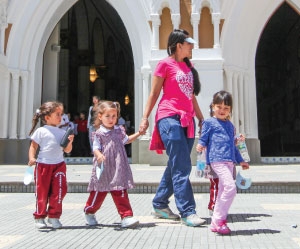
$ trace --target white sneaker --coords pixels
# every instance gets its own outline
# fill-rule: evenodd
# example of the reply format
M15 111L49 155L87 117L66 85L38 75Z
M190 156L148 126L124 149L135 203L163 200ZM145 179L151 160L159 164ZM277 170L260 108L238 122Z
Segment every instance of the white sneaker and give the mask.
M95 214L85 214L85 218L87 223L87 225L92 226L98 225L98 222L97 222Z
M62 226L61 221L60 223L59 219L55 218L49 218L48 220L48 224L49 222L52 226L52 228L57 229L61 228Z
M126 216L128 217L124 217L121 222L121 227L124 228L132 228L138 225L139 223L139 221L135 218L131 216Z
M45 219L41 218L39 219L35 219L35 227L39 229L47 228L47 224L45 223Z
M187 217L181 219L183 224L185 224L185 225L194 227L203 225L206 221L207 220L202 219L196 214L192 214Z

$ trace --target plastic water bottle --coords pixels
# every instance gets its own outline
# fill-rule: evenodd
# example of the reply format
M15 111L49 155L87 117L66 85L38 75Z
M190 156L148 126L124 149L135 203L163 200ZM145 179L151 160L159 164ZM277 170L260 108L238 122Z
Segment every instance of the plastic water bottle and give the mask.
M204 175L204 171L206 164L206 150L201 151L203 152L197 152L197 156L196 169L196 173L195 171L196 177L203 177Z
M245 141L239 140L238 140L236 145L239 150L240 153L242 157L245 162L250 162L250 159L247 147Z

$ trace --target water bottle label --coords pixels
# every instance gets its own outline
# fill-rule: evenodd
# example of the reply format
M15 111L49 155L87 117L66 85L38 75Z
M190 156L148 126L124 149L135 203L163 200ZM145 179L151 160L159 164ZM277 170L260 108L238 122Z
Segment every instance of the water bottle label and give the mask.
M249 162L250 160L249 154L247 149L246 144L245 142L240 142L237 144L237 148L239 149L241 155L245 162Z
M197 165L195 166L197 166L197 170L204 170L205 168L205 162L199 161L197 161Z
M196 177L203 177L204 175L204 170L206 166L206 152L205 150L201 152L199 152L197 153L196 170Z
M237 145L239 150L245 150L246 148L245 143L240 143Z

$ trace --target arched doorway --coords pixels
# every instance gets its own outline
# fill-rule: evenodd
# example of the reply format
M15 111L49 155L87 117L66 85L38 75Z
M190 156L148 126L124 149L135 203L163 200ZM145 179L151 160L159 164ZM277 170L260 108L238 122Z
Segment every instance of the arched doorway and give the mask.
M259 41L257 49L255 62L256 72L257 105L258 121L258 132L261 145L261 157L280 156L300 156L300 34L300 15L287 3L283 3L276 11L267 23Z
M129 119L131 126L134 126L134 65L131 45L127 31L120 17L114 8L105 1L87 0L80 0L68 10L59 22L57 26L59 30L59 42L60 46L57 91L57 99L65 104L67 112L71 113L72 116L82 112L88 113L89 106L92 104L92 96L97 95L102 99L106 99L119 102L121 106L121 113L123 117ZM90 67L95 67L97 71L98 77L94 82L90 81ZM129 105L124 98L129 96Z

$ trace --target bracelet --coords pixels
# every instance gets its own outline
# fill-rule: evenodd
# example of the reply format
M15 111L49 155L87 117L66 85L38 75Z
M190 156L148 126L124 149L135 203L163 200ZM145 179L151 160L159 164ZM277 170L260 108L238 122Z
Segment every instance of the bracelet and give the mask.
M146 118L142 117L142 120L147 120L148 122L148 118Z

